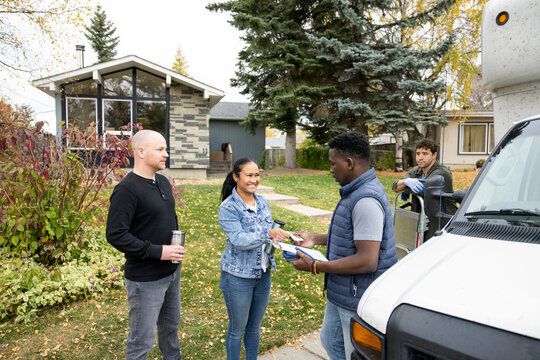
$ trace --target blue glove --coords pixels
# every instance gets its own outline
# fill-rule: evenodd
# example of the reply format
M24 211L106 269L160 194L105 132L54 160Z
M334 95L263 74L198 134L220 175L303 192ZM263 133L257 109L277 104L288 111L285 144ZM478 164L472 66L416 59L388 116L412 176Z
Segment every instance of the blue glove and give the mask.
M406 201L408 200L410 196L409 193L403 192L401 194L401 200Z
M411 178L407 178L404 180L404 184L408 187L416 194L421 194L424 190L424 183L423 185L424 180L422 179Z
M292 253L284 251L283 252L282 254L285 259L285 260L289 261L293 261L299 259L299 257L296 253Z

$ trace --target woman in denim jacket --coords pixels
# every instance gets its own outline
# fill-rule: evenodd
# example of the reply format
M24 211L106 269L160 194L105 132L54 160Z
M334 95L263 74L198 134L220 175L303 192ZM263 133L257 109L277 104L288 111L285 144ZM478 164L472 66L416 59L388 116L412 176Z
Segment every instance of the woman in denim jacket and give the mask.
M229 317L229 324L226 339L227 360L235 360L240 358L241 341L243 334L247 360L257 359L260 336L260 326L269 301L271 282L271 275L270 266L275 270L274 256L266 254L262 249L272 238L280 242L289 235L281 229L271 229L272 219L268 202L265 198L255 193L260 181L259 167L252 159L242 158L235 162L233 170L227 175L222 188L222 202L219 209L219 222L227 237L226 247L221 256L221 278L220 287L223 293Z

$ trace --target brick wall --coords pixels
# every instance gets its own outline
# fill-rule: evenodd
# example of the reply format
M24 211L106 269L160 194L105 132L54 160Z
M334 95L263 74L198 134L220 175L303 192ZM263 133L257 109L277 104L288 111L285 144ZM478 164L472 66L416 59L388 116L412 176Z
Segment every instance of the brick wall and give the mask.
M209 101L203 98L203 92L188 87L180 84L172 84L170 91L170 144L169 148L171 169L207 169L209 166Z

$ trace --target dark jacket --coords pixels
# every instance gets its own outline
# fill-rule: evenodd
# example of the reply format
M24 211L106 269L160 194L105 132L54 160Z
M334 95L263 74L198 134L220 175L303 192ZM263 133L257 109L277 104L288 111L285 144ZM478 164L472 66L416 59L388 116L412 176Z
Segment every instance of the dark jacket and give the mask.
M442 165L437 161L433 165L428 171L425 177L426 179L432 176L436 175L440 175L444 178L445 184L444 191L448 193L453 193L453 184L452 175L448 168ZM415 178L420 179L424 178L423 170L420 167L416 166L407 172L404 178ZM446 213L453 215L457 210L456 204L454 200L448 199L446 203L447 205ZM413 207L413 211L418 211L416 203ZM394 189L396 186L398 181L394 182L393 187Z

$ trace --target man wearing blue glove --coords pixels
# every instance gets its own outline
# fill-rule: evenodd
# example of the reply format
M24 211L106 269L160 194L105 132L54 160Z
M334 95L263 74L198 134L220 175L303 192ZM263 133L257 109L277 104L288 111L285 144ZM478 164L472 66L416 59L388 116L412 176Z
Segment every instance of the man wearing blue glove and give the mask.
M440 175L444 178L445 184L444 191L449 193L453 192L453 184L451 172L437 161L437 144L433 141L429 139L422 139L415 143L416 153L416 160L417 166L407 172L404 178L394 182L392 190L397 193L408 189L412 193L419 195L423 193L425 179L435 175ZM456 203L449 199L447 203L446 213L450 214L454 214L457 209ZM424 235L424 241L428 240L434 234L434 229L429 229L433 231L427 231ZM417 211L417 205L413 199L413 211ZM436 219L430 219L430 222L434 221Z
M423 179L409 178L405 178L404 180L403 178L403 183L412 190L415 194L419 194L423 193L424 189L425 188L423 183L426 181Z

